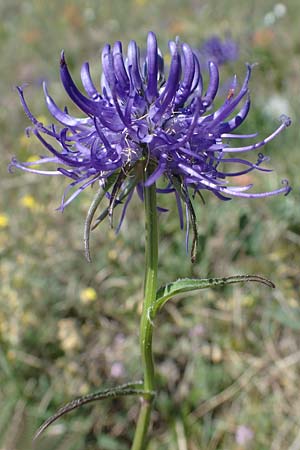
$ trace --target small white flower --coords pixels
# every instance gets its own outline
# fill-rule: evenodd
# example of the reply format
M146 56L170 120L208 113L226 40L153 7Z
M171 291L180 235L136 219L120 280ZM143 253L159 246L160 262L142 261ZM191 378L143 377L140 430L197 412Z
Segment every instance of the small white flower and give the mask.
M276 17L274 13L272 12L268 12L264 17L263 21L265 26L270 26L274 24L276 20Z
M287 8L285 4L281 3L276 3L273 9L274 14L276 17L277 18L281 18L286 14L287 10Z
M263 111L266 115L272 118L277 118L282 114L289 115L291 114L291 110L290 105L287 99L283 96L279 94L273 94L266 102L264 106Z

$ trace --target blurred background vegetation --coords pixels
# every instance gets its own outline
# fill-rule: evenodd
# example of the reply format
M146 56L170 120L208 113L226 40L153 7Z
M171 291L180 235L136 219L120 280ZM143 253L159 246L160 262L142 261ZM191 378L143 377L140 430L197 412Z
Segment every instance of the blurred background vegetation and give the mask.
M161 283L185 276L223 276L246 273L262 274L276 282L276 290L251 285L207 291L169 302L156 324L154 344L159 390L154 416L152 450L244 449L261 450L296 450L300 448L300 337L299 277L300 249L299 167L300 5L298 0L275 1L199 0L100 0L2 1L0 6L1 77L0 82L1 177L0 222L0 450L28 450L34 447L46 450L129 450L139 405L136 399L122 399L86 406L53 425L35 445L31 440L36 429L57 407L76 396L141 377L138 342L138 318L142 294L143 262L143 212L138 200L132 203L121 231L117 237L106 222L92 236L93 264L88 264L84 258L82 232L85 216L94 192L87 190L62 213L56 212L66 181L22 173L7 174L7 166L13 154L22 160L44 153L37 141L25 137L24 129L30 125L22 109L14 86L28 81L27 95L32 110L39 117L47 117L40 80L47 79L51 94L60 106L68 101L59 80L59 57L61 49L65 50L74 78L79 81L80 64L89 59L95 80L99 79L100 69L99 51L105 42L136 40L143 47L148 29L157 32L162 52L167 53L167 41L178 35L197 49L213 34L223 38L229 35L239 44L240 59L222 66L221 78L223 85L234 72L243 79L246 62L258 62L251 81L252 111L243 131L257 131L263 137L276 128L281 113L290 114L294 124L264 150L271 158L272 174L253 176L257 190L276 188L285 177L294 188L290 196L250 201L237 199L222 203L210 195L205 195L206 203L197 205L200 240L200 258L193 266L185 252L184 235L179 229L176 207L167 200L171 211L160 216L160 279Z

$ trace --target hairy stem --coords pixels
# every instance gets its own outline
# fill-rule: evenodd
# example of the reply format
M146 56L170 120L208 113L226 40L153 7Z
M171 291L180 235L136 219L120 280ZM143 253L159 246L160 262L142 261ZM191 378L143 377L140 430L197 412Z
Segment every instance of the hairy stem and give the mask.
M156 196L156 186L154 184L149 187L144 187L145 219L145 227L146 231L145 246L145 274L144 297L143 308L140 325L140 342L142 361L144 376L144 391L155 391L154 368L152 349L152 343L153 325L151 319L151 314L154 303L156 299L157 281L158 253L158 234L157 219ZM133 443L131 450L145 450L147 433L149 425L153 401L153 397L140 399L142 402ZM145 171L145 179L147 179L151 173L150 163Z

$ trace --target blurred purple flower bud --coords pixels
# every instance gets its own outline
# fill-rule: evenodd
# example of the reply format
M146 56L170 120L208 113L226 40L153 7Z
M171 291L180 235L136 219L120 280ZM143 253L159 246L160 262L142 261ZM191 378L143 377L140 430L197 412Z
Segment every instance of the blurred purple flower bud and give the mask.
M189 333L190 337L202 337L205 333L205 328L202 324L198 324L196 325L190 329Z
M124 374L124 367L123 363L119 362L114 362L111 367L110 373L113 378L121 378Z
M230 38L226 38L223 42L218 36L213 36L206 40L203 44L200 50L200 54L204 56L207 61L212 61L219 65L221 65L237 60L239 57L239 47L237 42Z
M240 446L245 446L253 439L254 435L252 429L244 425L239 425L236 430L235 437L237 444L242 445Z

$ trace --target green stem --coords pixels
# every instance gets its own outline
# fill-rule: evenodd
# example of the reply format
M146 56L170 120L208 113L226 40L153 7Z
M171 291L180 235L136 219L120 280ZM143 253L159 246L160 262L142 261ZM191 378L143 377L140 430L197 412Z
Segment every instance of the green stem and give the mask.
M153 184L149 187L144 188L145 218L145 227L146 231L145 246L145 275L144 298L143 308L140 325L140 343L144 376L144 391L155 391L154 368L152 349L152 343L153 325L151 319L151 313L153 305L156 299L157 283L158 251L158 234L157 219L156 196L156 186ZM141 398L142 403L133 443L131 450L145 450L147 433L150 421L153 399L149 395L149 399ZM144 179L148 178L152 171L148 163Z

